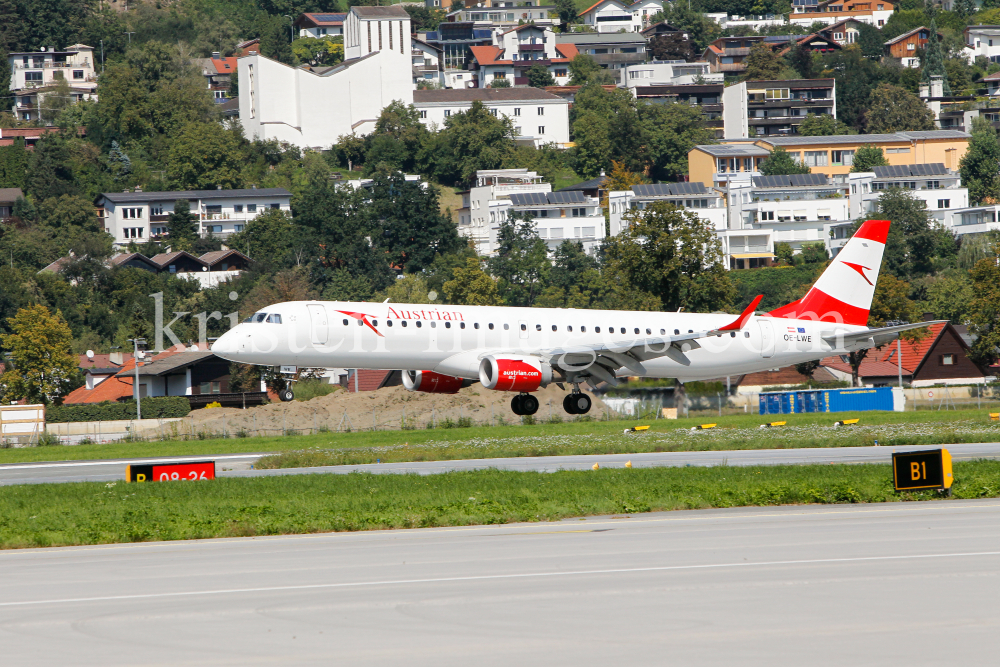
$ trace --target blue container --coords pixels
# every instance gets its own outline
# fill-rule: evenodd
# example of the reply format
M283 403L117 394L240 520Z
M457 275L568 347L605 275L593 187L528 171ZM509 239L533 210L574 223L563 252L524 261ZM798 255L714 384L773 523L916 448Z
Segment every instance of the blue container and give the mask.
M760 414L783 414L825 412L867 411L875 410L892 411L894 407L892 387L877 387L875 388L855 388L777 392L768 392L759 394L759 406Z

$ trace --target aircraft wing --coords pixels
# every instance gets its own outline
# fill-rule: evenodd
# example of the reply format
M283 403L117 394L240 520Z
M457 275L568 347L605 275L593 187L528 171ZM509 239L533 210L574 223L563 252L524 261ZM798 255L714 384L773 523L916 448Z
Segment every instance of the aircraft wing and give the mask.
M878 338L899 333L905 331L929 326L935 324L948 322L948 320L935 320L922 322L905 324L851 332L842 332L827 336L824 336L824 340L835 345L841 344L848 345L863 340L871 338Z
M641 362L665 356L686 367L692 363L685 353L700 348L698 340L740 330L746 325L762 298L761 294L732 322L716 329L669 336L650 337L596 344L551 348L540 351L540 356L554 366L564 371L577 372L605 381L616 387L618 383L612 371L624 367L639 375L645 374L646 370Z

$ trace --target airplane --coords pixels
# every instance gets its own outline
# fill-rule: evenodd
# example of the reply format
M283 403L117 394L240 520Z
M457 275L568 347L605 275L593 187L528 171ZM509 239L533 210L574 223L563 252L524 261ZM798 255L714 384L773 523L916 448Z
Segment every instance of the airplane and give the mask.
M923 322L869 329L867 323L890 224L882 219L864 222L803 298L766 313L754 312L763 297L758 295L737 318L727 314L411 304L306 301L278 303L254 314L224 334L212 346L213 353L233 362L299 368L350 368L400 370L406 390L433 393L453 393L478 381L487 389L514 393L510 406L515 415L534 415L540 403L531 393L554 382L573 386L563 403L568 414L586 414L592 400L579 390L581 383L618 385L620 375L693 381L760 371L881 345L894 339L900 332L933 324ZM291 389L281 392L281 400L293 400Z

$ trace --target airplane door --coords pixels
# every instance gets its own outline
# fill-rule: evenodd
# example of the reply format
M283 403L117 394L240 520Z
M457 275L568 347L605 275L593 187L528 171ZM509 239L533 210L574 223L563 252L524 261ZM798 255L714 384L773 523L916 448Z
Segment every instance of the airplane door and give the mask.
M526 321L522 320L518 322L519 334L519 338L526 340L528 337L528 325Z
M327 343L329 329L327 313L324 306L320 304L308 304L307 307L310 317L311 323L311 340L314 345L322 345Z
M761 354L763 358L770 358L774 355L775 343L772 325L770 320L760 319L758 321L761 333Z

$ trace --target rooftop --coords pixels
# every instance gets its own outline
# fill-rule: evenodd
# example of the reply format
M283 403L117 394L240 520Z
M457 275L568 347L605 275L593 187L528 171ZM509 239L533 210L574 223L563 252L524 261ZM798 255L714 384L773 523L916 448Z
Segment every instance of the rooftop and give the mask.
M625 43L631 44L636 43L646 44L647 39L639 33L629 32L619 33L560 33L555 35L557 43L584 44Z
M771 154L769 150L752 144L715 144L713 145L700 145L695 148L715 157L765 157Z
M778 175L753 177L752 182L753 186L759 188L792 188L825 186L829 185L827 177L822 174L796 174L794 175Z
M419 90L413 91L414 104L455 103L479 101L486 102L517 101L528 101L567 102L564 98L537 88L529 87L512 87L506 88Z
M23 193L20 188L0 188L0 203L13 203L19 198L23 198Z
M572 191L521 193L514 193L509 196L514 207L528 206L570 204L582 204L586 203L586 199L582 192L578 190L570 190Z
M956 130L934 130L930 131L919 131L899 132L891 134L814 136L762 137L759 141L773 145L789 146L800 145L833 144L870 144L904 142L919 140L970 139L971 135L965 132Z
M181 199L194 200L240 197L290 197L291 193L283 188L253 188L247 189L217 190L145 192L110 192L104 193L99 197L114 203L137 203L153 201L176 201Z
M951 173L943 163L928 163L926 164L900 165L884 166L875 166L872 169L877 179L888 178L899 178L921 176L927 176L950 175Z
M389 19L396 18L409 20L409 15L400 5L384 6L356 6L351 7L351 12L356 13L359 17L369 19Z
M632 191L639 197L652 197L694 195L703 195L709 192L703 183L697 182L688 182L686 183L670 183L648 184L640 184L632 186Z

